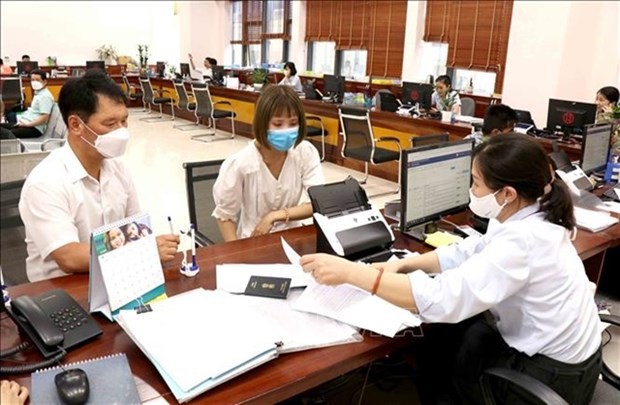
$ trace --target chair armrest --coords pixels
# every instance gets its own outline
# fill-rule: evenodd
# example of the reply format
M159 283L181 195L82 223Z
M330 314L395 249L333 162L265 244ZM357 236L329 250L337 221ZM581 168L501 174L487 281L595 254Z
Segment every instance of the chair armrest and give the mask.
M620 326L620 316L604 314L599 314L600 320L603 322L612 324L616 326Z
M229 101L225 101L224 100L220 101L217 101L213 103L213 105L218 104L224 104L232 106L232 105Z
M51 138L42 142L40 146L41 147L41 151L48 151L47 147L49 144L53 144L55 143L59 144L58 147L62 147L66 141L66 139L62 138Z
M322 121L321 117L314 115L306 115L306 120L315 120L321 122L322 122Z
M376 137L375 142L393 142L397 144L399 151L403 150L400 144L400 140L398 138L389 136L383 136L378 138L377 139Z
M526 374L507 368L494 367L485 370L480 378L480 382L484 398L486 404L495 404L490 386L490 379L495 378L503 380L520 388L529 393L541 401L541 403L549 405L568 405L568 403L558 394L546 385L534 378Z

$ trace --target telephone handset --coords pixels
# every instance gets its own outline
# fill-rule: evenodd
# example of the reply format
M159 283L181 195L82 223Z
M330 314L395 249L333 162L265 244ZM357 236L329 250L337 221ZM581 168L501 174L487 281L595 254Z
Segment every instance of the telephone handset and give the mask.
M92 317L70 296L63 289L56 289L35 297L21 296L13 299L9 313L18 326L25 332L43 355L48 358L62 352L62 348L68 349L103 333L100 328Z

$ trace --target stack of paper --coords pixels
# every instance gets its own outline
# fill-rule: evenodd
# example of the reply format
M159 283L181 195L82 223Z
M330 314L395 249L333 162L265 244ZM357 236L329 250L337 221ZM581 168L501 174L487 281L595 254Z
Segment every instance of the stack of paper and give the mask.
M574 207L574 213L577 224L578 227L593 232L598 232L611 226L619 222L618 218L613 217L607 212L594 211L585 209L578 207Z

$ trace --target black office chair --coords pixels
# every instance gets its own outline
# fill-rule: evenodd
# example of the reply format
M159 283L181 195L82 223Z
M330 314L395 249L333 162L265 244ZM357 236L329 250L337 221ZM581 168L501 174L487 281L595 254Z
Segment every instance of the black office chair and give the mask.
M234 119L237 115L232 109L232 104L227 101L223 101L213 102L210 93L208 84L200 83L192 83L192 89L196 104L195 115L198 122L201 118L208 121L207 129L212 129L212 132L204 134L193 135L190 139L205 142L209 142L216 139L216 120L229 118L231 122L232 133L230 137L227 136L219 139L232 139L235 135L235 124ZM227 105L230 110L216 109L217 105ZM205 141L200 138L208 137Z
M122 79L125 86L125 94L128 100L132 101L139 100L143 100L143 95L143 94L136 86L131 84L128 79L126 73L122 73ZM146 105L143 101L143 110L133 114L141 114L147 112ZM132 114L131 110L129 114Z
M152 117L142 118L139 120L151 123L154 122L173 121L175 117L174 114L174 103L171 97L156 96L156 94L152 87L149 77L139 77L143 95L143 104L148 106L150 115L152 112L152 105L158 105L160 113L159 117ZM164 119L162 107L163 104L169 104L170 106L172 118L168 119ZM156 93L162 95L169 92L166 89L162 89L161 93Z
M185 175L190 218L190 222L195 225L195 232L196 244L198 247L211 245L224 241L219 231L216 218L212 217L212 213L215 208L215 204L212 190L219 173L220 168L224 160L215 160L213 161L187 162L183 164Z
M459 115L470 116L474 116L475 112L475 100L471 98L466 97L462 97L461 100L461 114Z
M495 393L491 387L492 381L498 380L515 386L529 395L531 401L527 403L524 397L523 404L569 405L564 399L549 387L538 380L530 376L515 370L498 367L486 369L481 378L480 383L484 399L486 405L495 405L497 402L502 403L502 399L494 397ZM615 373L603 360L602 378L597 381L594 394L591 403L592 405L613 404L620 404L620 376ZM620 326L620 316L599 314L601 321L612 324L616 326Z
M193 100L193 94L188 94L185 88L184 82L180 79L174 79L173 83L177 97L177 107L181 110L185 110L189 112L195 112L196 108L196 104ZM200 119L196 118L196 122L191 124L184 124L174 125L173 128L185 131L188 130L195 130L199 124L199 120Z
M2 80L2 87L1 96L4 103L11 102L23 109L24 105L24 96L21 75L16 77L4 77Z
M368 110L364 109L341 106L338 109L339 117L343 133L344 140L341 152L342 157L363 161L365 165L365 177L361 184L365 184L368 178L368 163L375 165L392 161L399 161L398 180L398 185L394 193L398 193L400 189L400 162L402 149L398 138L384 136L376 139L375 140ZM391 142L397 145L398 152L375 146L379 142Z
M435 134L429 135L415 136L410 138L411 145L412 149L414 147L430 145L443 142L449 142L449 133L443 133L441 134Z
M319 127L308 125L306 127L306 137L314 137L321 136L321 161L324 161L325 157L325 138L328 134L324 127L321 117L313 115L306 115L306 121L318 121Z
M0 250L2 253L0 256L0 266L2 270L5 284L11 286L29 282L26 271L26 264L27 252L25 240L25 228L19 213L18 207L21 191L24 184L25 180L17 180L8 182L0 183Z

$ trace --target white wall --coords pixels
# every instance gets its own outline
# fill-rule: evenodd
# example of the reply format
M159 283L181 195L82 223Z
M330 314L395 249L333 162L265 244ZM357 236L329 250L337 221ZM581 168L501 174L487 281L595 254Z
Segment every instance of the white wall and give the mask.
M557 98L589 102L593 102L597 89L607 85L619 86L620 78L619 72L620 38L618 2L598 1L539 1L535 2L517 1L514 4L508 49L502 101L514 108L530 110L539 128L545 125L549 98Z
M180 59L187 61L187 53L192 53L197 66L201 65L204 58L208 56L217 59L219 65L224 64L226 53L232 37L231 18L231 10L230 3L224 0L216 1L177 1L180 19Z

